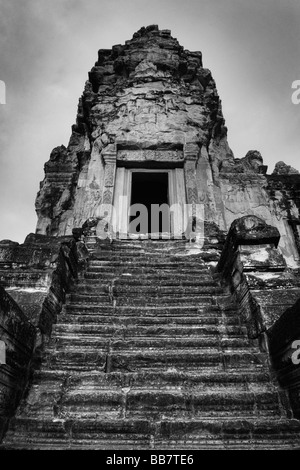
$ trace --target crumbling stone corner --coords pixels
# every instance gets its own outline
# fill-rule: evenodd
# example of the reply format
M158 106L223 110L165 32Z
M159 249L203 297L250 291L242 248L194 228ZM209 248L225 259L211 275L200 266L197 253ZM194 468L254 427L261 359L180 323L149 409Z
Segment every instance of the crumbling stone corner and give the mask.
M74 236L61 238L30 234L22 245L7 241L1 242L0 247L1 262L0 269L0 328L1 351L0 360L0 442L13 415L26 389L33 371L39 358L45 339L49 337L53 326L65 300L66 294L72 284L78 277L79 271L84 268L87 260L88 254L84 241Z
M30 323L21 309L6 291L0 285L0 337L1 345L0 370L0 442L10 419L12 417L25 388L29 373L31 359L34 351L37 329Z
M260 302L253 293L249 282L248 273L265 273L277 271L282 271L286 269L286 264L282 256L277 249L280 238L280 234L277 228L266 224L263 220L258 217L253 215L249 215L235 220L231 226L218 264L217 269L221 274L225 283L229 285L231 293L240 306L241 315L247 326L249 337L253 339L260 338L262 334L266 329L265 321Z
M299 319L300 303L299 298L294 305L286 310L270 329L268 329L267 333L270 353L272 361L272 365L276 372L277 378L281 386L288 391L290 401L293 412L295 418L300 419L300 323Z

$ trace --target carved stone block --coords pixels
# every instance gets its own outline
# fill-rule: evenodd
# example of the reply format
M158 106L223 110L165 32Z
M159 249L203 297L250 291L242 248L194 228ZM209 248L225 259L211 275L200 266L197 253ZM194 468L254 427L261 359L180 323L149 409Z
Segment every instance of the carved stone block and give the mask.
M184 155L182 150L178 150L145 149L143 150L119 150L117 154L117 160L122 161L149 161L170 162L180 162L184 160Z

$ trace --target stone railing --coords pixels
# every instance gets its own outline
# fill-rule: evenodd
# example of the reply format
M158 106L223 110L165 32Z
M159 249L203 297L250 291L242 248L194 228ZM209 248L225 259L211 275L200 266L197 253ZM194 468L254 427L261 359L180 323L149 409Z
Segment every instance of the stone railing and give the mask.
M22 245L8 241L0 242L0 308L0 337L1 353L6 355L0 362L0 441L10 418L13 414L23 393L33 368L45 339L51 335L52 326L56 321L57 316L60 312L69 288L76 280L81 266L85 264L88 254L83 241L77 237L52 237L30 234Z
M73 236L63 237L50 237L41 235L29 234L23 244L6 241L0 242L0 283L16 302L34 326L38 327L42 334L50 335L52 326L65 300L65 295L70 286L77 278L79 269L85 259L84 244L81 240L76 240Z
M7 425L9 418L13 415L18 402L21 397L27 381L29 372L29 366L34 348L37 329L28 321L25 315L13 299L4 290L0 285L0 337L1 345L0 370L0 441Z
M273 317L282 313L278 307L275 292L283 281L286 282L290 275L286 273L286 262L277 248L280 238L278 229L265 223L262 219L252 215L243 217L234 221L231 226L217 268L224 280L230 288L232 294L240 306L241 314L247 325L249 338L258 338L271 325ZM272 300L272 292L274 296L274 304Z
M263 220L253 216L247 216L233 221L229 231L222 254L217 267L223 279L230 288L231 294L240 306L240 312L247 325L249 337L253 339L257 338L262 349L268 352L273 371L282 387L288 391L291 407L295 417L300 418L300 324L299 320L300 302L300 283L298 273L287 268L285 260L277 248L280 238L277 228L267 225Z
M292 307L288 308L267 332L269 346L269 350L272 360L272 365L276 372L278 380L281 386L287 390L289 395L290 401L294 416L300 420L300 323L299 319L300 313L300 299L299 299Z

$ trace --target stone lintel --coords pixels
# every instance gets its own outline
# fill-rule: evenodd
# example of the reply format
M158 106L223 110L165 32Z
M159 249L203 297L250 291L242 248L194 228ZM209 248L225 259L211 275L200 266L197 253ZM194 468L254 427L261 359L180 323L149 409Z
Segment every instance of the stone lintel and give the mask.
M127 162L125 161L140 162L171 162L178 163L183 162L184 156L182 150L176 149L161 149L122 149L118 150L117 155L117 160Z

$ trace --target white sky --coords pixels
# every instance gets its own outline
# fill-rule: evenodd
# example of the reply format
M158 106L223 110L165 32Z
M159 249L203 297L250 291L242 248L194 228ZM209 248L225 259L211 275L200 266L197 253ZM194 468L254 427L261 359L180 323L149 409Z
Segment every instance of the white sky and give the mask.
M272 173L275 162L282 160L300 170L300 105L291 104L292 82L300 79L300 0L37 0L0 0L0 79L6 82L6 104L0 106L0 239L10 239L22 243L27 234L35 231L36 221L34 202L40 183L44 176L43 167L54 147L63 144L67 146L71 131L71 126L75 121L78 101L91 68L97 59L97 51L101 48L110 48L115 44L122 44L143 26L158 24L160 29L169 29L185 49L203 51L203 65L212 71L223 106L223 111L228 129L228 140L236 158L242 158L250 148L259 150Z

